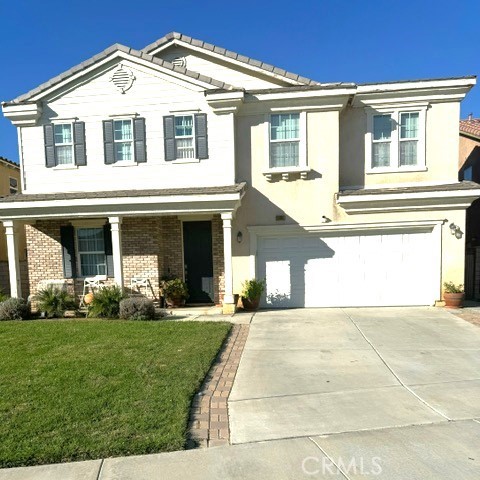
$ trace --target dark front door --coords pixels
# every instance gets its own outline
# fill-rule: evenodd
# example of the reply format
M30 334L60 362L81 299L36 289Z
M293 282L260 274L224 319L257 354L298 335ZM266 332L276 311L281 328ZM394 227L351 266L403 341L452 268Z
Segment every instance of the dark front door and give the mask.
M213 266L212 243L212 226L210 221L192 221L183 223L184 261L185 275L185 279L189 292L189 296L188 303L213 303Z

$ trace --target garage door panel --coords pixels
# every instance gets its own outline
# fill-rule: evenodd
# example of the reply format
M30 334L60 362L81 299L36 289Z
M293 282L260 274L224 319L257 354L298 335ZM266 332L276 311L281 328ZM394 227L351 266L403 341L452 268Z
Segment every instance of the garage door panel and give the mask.
M260 238L258 244L257 273L260 278L265 278L267 282L267 290L262 302L263 307L304 307L363 306L400 305L427 305L432 303L433 284L438 281L438 274L434 260L434 251L431 231L427 233L413 233L352 235L320 237L315 235L292 237L280 237Z

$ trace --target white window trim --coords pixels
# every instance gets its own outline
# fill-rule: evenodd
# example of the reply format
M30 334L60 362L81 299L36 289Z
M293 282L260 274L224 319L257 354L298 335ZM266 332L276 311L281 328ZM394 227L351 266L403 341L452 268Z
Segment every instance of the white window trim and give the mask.
M113 121L113 131L114 161L113 166L133 166L137 164L135 156L135 141L134 122L133 124L134 117L116 117L112 119ZM132 141L119 140L115 140L115 121L124 121L127 120L131 122L132 132ZM131 142L132 148L132 160L117 160L115 152L116 152L115 145L117 143L125 143L127 142Z
M51 122L53 126L54 131L53 133L54 143L55 165L54 169L60 170L67 169L73 169L78 168L76 164L75 151L74 126L74 121L76 120L71 121L70 119L60 120L62 119L57 119ZM72 142L63 144L57 144L55 140L55 125L70 125L71 127ZM57 164L57 152L56 150L57 146L71 146L72 150L72 162L67 164Z
M426 117L427 105L424 104L420 105L410 105L402 107L391 107L367 108L367 130L365 136L365 171L367 174L404 172L427 171L426 162ZM399 150L400 144L400 140L399 121L401 113L412 113L419 112L419 131L417 153L417 165L410 165L400 166ZM390 143L390 167L372 167L372 160L373 126L373 119L375 115L390 114L393 121Z
M307 173L311 170L308 166L307 161L307 113L304 111L287 111L280 111L265 115L264 125L265 131L265 151L266 167L263 174L270 182L273 175L281 175L282 179L286 180L290 179L290 174L300 173L301 178L305 180ZM292 113L299 113L299 163L297 166L275 167L270 167L270 144L271 146L270 131L271 119L272 115L290 114Z
M192 137L192 142L194 154L193 158L178 158L176 157L174 161L168 163L198 163L199 159L197 158L196 139L195 113L189 112L179 112L176 114L174 114L174 130L175 134L174 139L176 146L177 139L181 139L188 138ZM188 117L188 116L192 117L192 123L193 121L192 130L192 136L179 136L177 137L176 132L175 118L180 117Z
M79 223L74 225L75 229L75 235L74 239L75 243L75 249L77 264L77 278L84 278L89 277L82 274L81 253L102 254L102 252L105 257L105 275L107 275L107 260L105 251L101 252L97 251L87 252L80 252L79 246L78 235L78 230L81 229L93 229L91 228L103 229L103 225L98 224L98 222L94 222L89 223L87 222L83 224Z

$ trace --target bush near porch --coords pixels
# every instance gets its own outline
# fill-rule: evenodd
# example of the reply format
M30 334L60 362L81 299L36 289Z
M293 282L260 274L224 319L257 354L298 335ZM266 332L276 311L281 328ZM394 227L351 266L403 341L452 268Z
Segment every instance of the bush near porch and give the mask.
M0 322L0 467L9 467L178 450L184 448L191 400L206 374L230 328L227 323L181 322L150 322L88 319L82 320Z

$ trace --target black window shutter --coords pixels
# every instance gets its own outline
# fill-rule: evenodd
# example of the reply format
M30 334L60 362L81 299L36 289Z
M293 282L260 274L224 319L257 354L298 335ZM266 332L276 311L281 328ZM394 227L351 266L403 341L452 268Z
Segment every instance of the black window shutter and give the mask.
M165 161L171 161L176 159L176 154L175 131L175 123L174 116L173 115L169 116L163 116L164 124L164 135L165 157Z
M62 249L63 259L63 266L64 278L76 278L76 265L75 242L75 231L73 226L61 226L60 229L60 233Z
M136 118L133 120L134 128L134 141L135 155L135 159L137 163L144 163L147 161L146 152L146 142L145 119L143 118Z
M75 122L73 125L74 147L75 153L75 164L79 166L85 166L87 163L86 155L85 134L85 126L84 122Z
M103 123L104 147L104 164L111 164L115 163L114 150L114 135L113 120L104 120Z
M207 123L207 115L203 113L195 114L195 135L197 158L200 159L204 159L208 158L208 146Z
M107 223L104 226L104 244L106 260L107 272L107 276L112 277L114 276L113 251L112 246L111 225Z
M45 124L44 127L44 137L45 151L46 167L50 168L56 166L55 155L54 132L54 128L53 124Z

